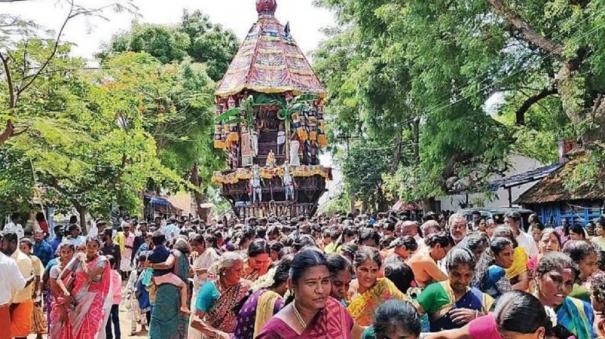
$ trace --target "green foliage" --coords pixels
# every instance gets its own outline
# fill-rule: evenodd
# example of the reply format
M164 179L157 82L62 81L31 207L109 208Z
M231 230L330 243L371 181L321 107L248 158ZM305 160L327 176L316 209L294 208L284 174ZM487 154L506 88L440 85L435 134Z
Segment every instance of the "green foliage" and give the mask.
M90 211L94 215L108 215L110 206L119 206L132 215L138 215L142 209L141 192L148 189L163 189L180 190L186 187L202 199L213 172L224 167L224 156L213 149L214 81L222 77L238 45L233 33L209 22L207 17L196 11L192 14L185 12L182 23L176 27L135 24L130 32L116 36L105 51L100 54L101 70L87 70L84 61L69 56L71 46L50 40L28 37L35 24L0 14L0 30L4 33L23 34L16 39L0 39L3 44L0 53L10 70L4 73L0 85L0 123L10 134L7 142L0 136L0 157L4 160L0 169L0 199L7 202L0 206L0 212L27 210L30 204L42 194L42 202L66 211L73 208ZM85 16L100 14L101 10L94 9L89 13L77 4L72 13ZM129 0L123 5L116 5L115 10L131 8Z
M394 145L374 140L363 140L351 144L348 152L342 156L341 162L341 170L345 179L345 183L346 191L353 196L356 200L361 201L367 206L373 210L383 210L387 208L388 200L384 193L383 186L382 173L388 172L392 164L391 160L394 149Z
M226 71L232 59L239 47L239 42L235 35L232 31L225 29L219 25L211 23L209 18L198 10L191 13L185 11L178 29L189 36L191 43L188 49L188 54L197 62L206 64L208 75L215 81L220 80Z
M163 164L174 170L182 177L192 179L195 191L202 192L208 187L213 172L224 168L224 154L213 149L214 82L222 78L239 45L234 33L215 24L199 11L189 12L185 11L179 24L173 27L158 25L147 25L135 24L130 31L115 36L105 51L99 55L108 69L123 69L121 75L128 77L128 95L141 97L143 101L139 108L145 116L145 130L153 136L157 143L159 156ZM168 185L164 183L154 183L154 188ZM154 75L146 78L139 76L150 72ZM199 175L195 177L192 172L197 168ZM141 69L128 69L133 66ZM202 197L196 193L197 199Z
M145 25L135 24L129 34L115 37L110 46L111 51L119 53L129 51L149 53L163 63L169 63L173 61L182 61L187 54L187 50L191 43L188 35L170 27L159 25Z
M593 101L604 90L603 70L593 60L605 60L605 50L593 42L605 33L602 1L591 1L577 4L561 1L505 1L506 10L524 20L537 32L553 43L563 46L562 53L557 54L541 48L514 29L502 13L486 1L469 1L317 0L319 5L335 10L340 27L329 30L330 38L324 42L314 58L330 94L327 110L331 125L330 137L354 135L369 140L379 138L389 140L402 133L405 144L415 148L413 161L402 161L396 174L386 173L385 178L388 189L409 200L419 200L457 191L482 189L490 175L505 171L507 154L514 150L548 163L556 160L558 139L582 136L595 127L594 123L584 123ZM495 118L485 112L484 104L496 92L501 98ZM555 95L549 94L530 105L527 111L518 111L528 99L542 92L546 88L555 88ZM579 63L575 71L563 72L567 64ZM522 119L524 125L514 126L518 119ZM419 121L418 130L410 121Z
M213 24L207 16L196 10L192 13L185 11L181 21L177 26L171 27L163 25L141 24L134 24L130 31L114 36L104 52L99 54L102 59L108 58L114 53L121 53L129 51L136 52L145 52L156 58L162 63L180 62L189 57L195 62L205 64L208 76L215 81L220 80L226 71L230 62L237 50L239 43L233 32L224 29L219 25Z
M124 90L125 84L118 78L107 77L104 72L85 72L81 60L69 56L69 45L61 45L57 55L49 65L46 72L38 78L34 86L21 97L20 105L16 109L15 124L27 128L26 132L8 141L1 149L8 162L2 170L13 174L1 177L6 181L1 194L5 196L11 196L14 202L22 205L30 203L35 191L42 193L44 202L64 210L74 207L78 209L85 208L94 215L109 216L110 204L119 204L134 215L141 210L142 203L138 197L149 180L179 182L180 178L162 165L157 155L155 139L145 130L145 116L138 109L143 99ZM35 39L17 45L14 55L25 56L29 63L48 54L53 45L49 42ZM19 68L22 63L11 63L15 83L21 81ZM7 104L5 90L1 96L4 108ZM137 73L142 78L148 77L149 73Z
M138 53L128 52L105 59L103 63L104 71L97 75L97 82L106 79L113 79L109 86L112 96L127 99L123 102L143 116L141 128L155 140L159 157L163 165L172 169L182 177L187 177L195 164L202 164L202 177L204 186L210 182L210 173L223 167L222 158L212 147L212 141L214 105L213 100L214 82L208 77L204 65L193 63L188 59L178 64L163 64L147 53ZM120 116L130 127L132 123L129 116L121 114ZM170 184L169 182L155 182L156 189ZM120 113L129 107L117 108Z
M350 195L346 191L341 193L336 197L331 199L324 204L326 205L320 206L319 214L326 215L346 214L351 212L351 204Z
M23 157L22 153L16 152L6 148L0 148L0 215L9 215L12 213L29 213L30 209L30 202L32 201L34 192L33 187L34 187L33 176L29 160Z

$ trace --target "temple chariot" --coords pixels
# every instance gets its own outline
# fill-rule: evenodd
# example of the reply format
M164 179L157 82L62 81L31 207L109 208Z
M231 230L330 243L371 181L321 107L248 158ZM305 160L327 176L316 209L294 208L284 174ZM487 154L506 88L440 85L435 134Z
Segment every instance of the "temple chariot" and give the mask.
M233 60L223 79L218 83L215 95L216 107L216 122L214 138L214 148L224 149L227 154L229 169L214 174L212 181L220 186L222 195L230 201L236 214L241 218L252 217L312 215L317 211L319 197L326 191L326 181L331 179L331 169L320 165L320 151L327 143L323 113L323 101L327 91L313 71L308 61L290 34L289 25L284 26L275 18L276 0L256 0L258 21L253 25Z

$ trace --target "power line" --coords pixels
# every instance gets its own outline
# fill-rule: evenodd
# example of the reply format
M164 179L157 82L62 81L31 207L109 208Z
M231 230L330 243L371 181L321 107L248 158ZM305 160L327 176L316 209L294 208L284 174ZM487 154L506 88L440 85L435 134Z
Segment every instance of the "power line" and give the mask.
M501 79L497 82L487 85L472 93L462 97L461 99L457 99L450 103L428 110L427 114L435 113L447 108L451 107L472 97L476 95L485 90L487 90L494 86L498 83L500 83L522 73L524 70L522 69ZM605 23L600 25L579 36L571 38L570 41L574 41L574 39L579 39L589 34L591 34L597 30L604 27ZM576 25L597 14L602 14L597 12L593 13ZM550 57L550 55L541 57L542 61ZM479 83L479 86L488 80L486 79Z

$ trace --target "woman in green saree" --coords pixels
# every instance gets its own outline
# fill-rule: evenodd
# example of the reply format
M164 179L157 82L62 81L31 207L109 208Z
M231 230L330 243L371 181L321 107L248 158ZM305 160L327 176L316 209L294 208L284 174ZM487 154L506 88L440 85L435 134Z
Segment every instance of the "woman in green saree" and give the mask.
M537 290L535 293L545 307L552 312L556 313L557 326L561 330L566 331L579 339L590 339L596 337L593 326L594 322L594 313L591 304L581 300L569 296L572 290L575 278L574 263L570 257L562 253L549 253L542 258L538 264L535 277Z
M151 339L183 339L187 337L187 332L189 319L189 315L181 311L181 306L180 288L173 284L165 283L157 286L151 319L149 335ZM179 238L176 242L167 263L172 267L173 273L177 276L186 284L188 280L189 268L188 254L190 253L190 247L188 243L185 239Z
M430 318L430 326L432 332L459 328L479 317L488 313L494 301L489 295L474 287L469 286L474 277L475 265L475 259L473 254L469 249L456 247L449 252L446 261L449 279L445 281L431 284L424 289L417 299L419 313L428 313Z

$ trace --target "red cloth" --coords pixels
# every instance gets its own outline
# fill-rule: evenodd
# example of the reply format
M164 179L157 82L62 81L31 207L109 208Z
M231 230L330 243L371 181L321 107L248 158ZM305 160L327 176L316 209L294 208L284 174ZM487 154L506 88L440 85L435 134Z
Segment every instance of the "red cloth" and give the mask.
M4 306L0 306L0 329L4 329L0 331L0 339L11 339L11 335L10 331L11 323L10 316L9 305L2 305Z
M96 259L86 263L89 272L99 266L99 260L105 261L104 269L100 281L88 282L88 276L81 268L77 269L74 285L71 293L76 299L77 305L74 311L75 320L71 322L73 336L78 339L82 339L95 338L105 324L106 317L104 304L110 293L111 281L111 267L104 257L99 256Z
M43 221L38 223L40 227L45 234L45 235L49 235L49 227L47 222L45 221Z

